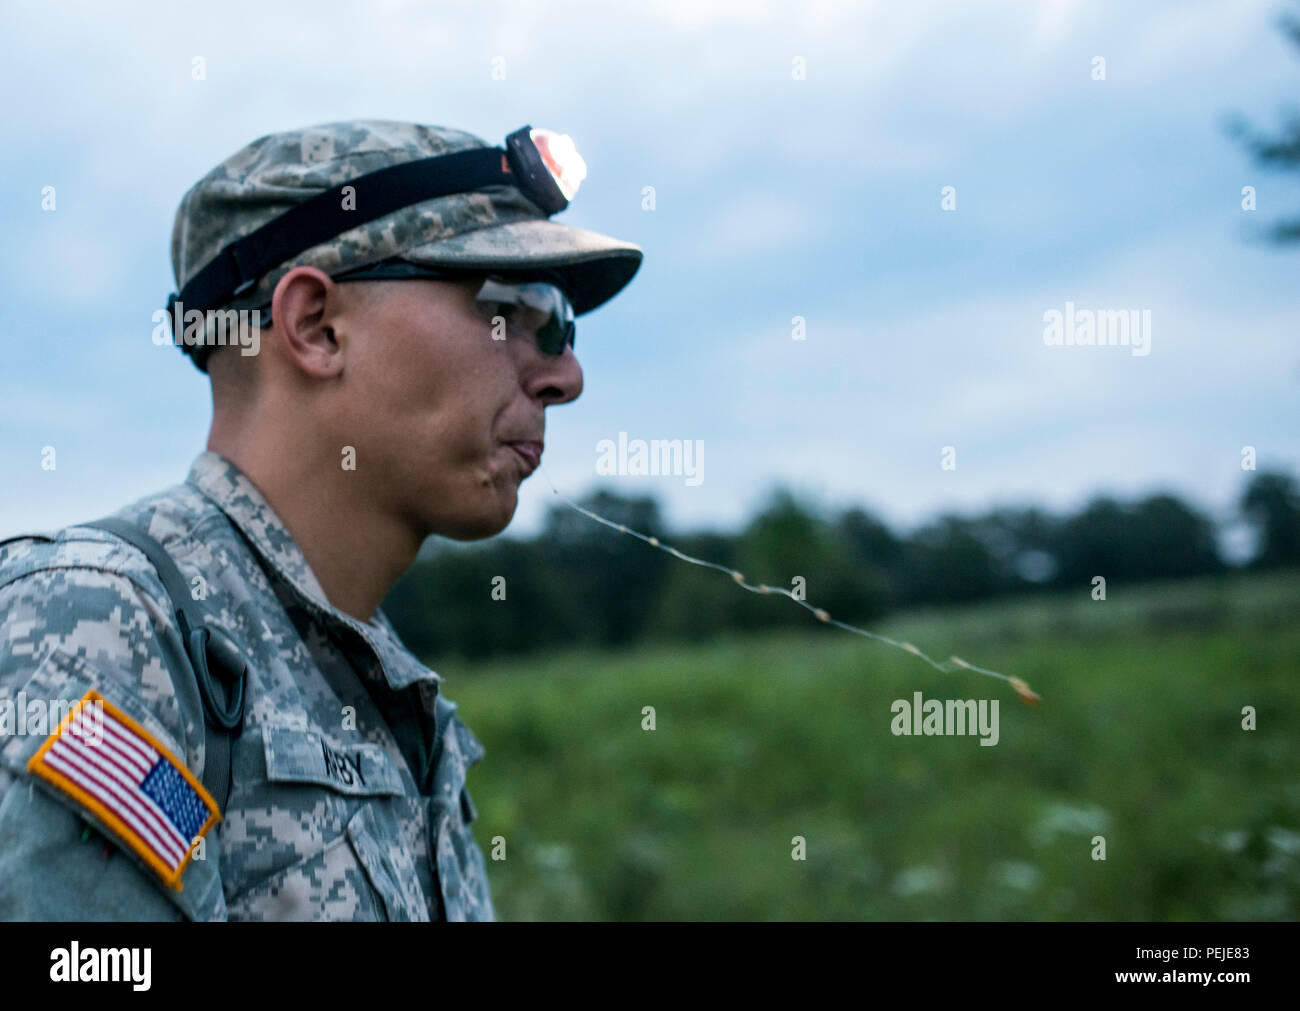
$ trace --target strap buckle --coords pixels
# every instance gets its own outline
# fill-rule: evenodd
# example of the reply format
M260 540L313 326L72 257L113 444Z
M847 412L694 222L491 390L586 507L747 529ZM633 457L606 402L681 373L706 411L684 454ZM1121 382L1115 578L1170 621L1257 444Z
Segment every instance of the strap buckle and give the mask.
M244 713L246 664L236 648L222 632L205 625L191 630L187 645L205 711L216 726L227 731L235 730L242 722ZM213 674L227 685L225 691L217 691L213 683Z
M239 239L226 246L223 252L231 262L236 277L238 282L232 291L230 297L237 297L252 289L258 282L260 276L249 277L240 263L238 248Z

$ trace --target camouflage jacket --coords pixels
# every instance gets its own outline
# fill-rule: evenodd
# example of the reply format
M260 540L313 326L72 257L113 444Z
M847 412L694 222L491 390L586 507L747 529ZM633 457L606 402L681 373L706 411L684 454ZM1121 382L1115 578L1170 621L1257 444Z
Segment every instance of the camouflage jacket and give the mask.
M27 771L59 721L38 719L95 691L197 778L204 768L203 704L187 663L171 606L155 571L140 551L100 529L80 528L0 542L0 919L380 920L493 920L484 859L470 830L476 814L465 785L467 769L484 755L481 745L439 693L441 679L406 650L381 610L364 623L332 607L286 528L248 478L223 457L207 451L197 458L185 482L119 512L162 543L200 599L205 621L228 632L248 663L243 730L233 739L231 789L228 805L170 887L88 804Z

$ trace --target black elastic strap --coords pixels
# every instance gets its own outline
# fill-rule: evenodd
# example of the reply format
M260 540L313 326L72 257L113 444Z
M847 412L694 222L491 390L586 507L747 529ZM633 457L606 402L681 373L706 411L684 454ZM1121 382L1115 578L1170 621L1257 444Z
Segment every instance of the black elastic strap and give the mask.
M194 618L198 618L184 602L191 600L190 587L170 556L159 542L139 527L119 517L113 516L80 525L104 530L130 543L144 553L156 571L171 601L179 622L182 640L187 649Z
M232 745L229 733L214 727L212 723L205 719L205 752L203 782L210 795L221 805L220 810L224 816L228 804L232 775Z
M238 652L228 640L214 638L198 609L194 607L189 585L170 556L159 542L139 527L119 517L114 516L77 525L105 530L131 544L143 552L156 571L171 602L191 669L190 676L196 681L204 709L205 755L202 782L223 813L228 803L231 783L232 737L242 723L244 704L244 665ZM212 681L213 673L232 684L220 700Z
M214 309L254 286L263 274L300 253L356 227L406 207L426 200L492 185L516 185L516 178L508 164L506 151L499 148L480 148L415 160L362 175L308 199L249 234L229 244L185 284L174 300L183 303L185 311ZM354 188L351 210L344 208L344 187Z

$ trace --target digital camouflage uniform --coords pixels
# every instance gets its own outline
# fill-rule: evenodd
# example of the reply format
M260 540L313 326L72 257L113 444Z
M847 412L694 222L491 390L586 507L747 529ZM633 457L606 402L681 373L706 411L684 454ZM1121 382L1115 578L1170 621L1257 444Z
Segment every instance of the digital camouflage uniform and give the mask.
M121 511L162 543L188 580L202 579L206 620L228 632L249 661L245 719L233 746L231 795L223 821L210 836L205 859L187 864L180 892L161 887L129 850L105 849L103 836L82 832L95 818L60 793L26 777L24 768L45 734L9 735L0 749L0 919L477 920L494 918L483 859L469 826L475 815L465 783L467 769L484 755L480 744L447 703L438 706L440 678L406 651L381 611L364 623L332 607L287 530L251 482L223 457L205 451L182 484ZM184 670L181 639L162 584L142 553L102 530L72 527L49 540L26 538L0 544L0 696L75 701L92 689L144 726L197 776L204 764L203 713L194 683L175 684L170 670Z
M204 837L203 857L184 864L177 888L169 887L85 805L29 772L46 733L0 735L0 919L376 920L493 920L484 858L471 831L476 814L465 784L467 771L485 751L440 692L440 678L404 648L382 611L364 623L332 607L289 532L250 480L226 459L207 451L197 458L185 482L118 512L159 541L191 585L202 588L203 621L228 633L247 665L246 711L232 748L230 801ZM163 584L143 552L101 529L74 526L47 536L24 536L0 542L0 701L74 702L96 691L198 780L206 764L203 710L178 629ZM427 200L356 227L281 264L227 306L240 309L266 305L279 278L293 266L310 263L331 274L395 257L430 266L548 270L559 277L577 315L601 305L629 282L642 258L637 246L556 223L511 185ZM390 165L487 145L467 132L416 124L368 120L329 124L260 138L218 165L185 195L177 212L171 250L178 290L227 245L322 191Z

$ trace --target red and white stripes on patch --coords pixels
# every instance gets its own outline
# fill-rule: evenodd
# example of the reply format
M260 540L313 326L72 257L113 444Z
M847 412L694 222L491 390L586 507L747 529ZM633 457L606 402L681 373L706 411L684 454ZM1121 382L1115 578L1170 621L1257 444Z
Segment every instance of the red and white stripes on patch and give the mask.
M134 731L104 710L103 705L89 702L78 707L71 721L40 760L73 782L128 826L139 839L166 866L175 872L183 863L191 843L142 788L144 781L164 758Z

